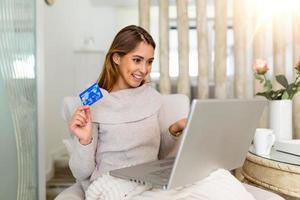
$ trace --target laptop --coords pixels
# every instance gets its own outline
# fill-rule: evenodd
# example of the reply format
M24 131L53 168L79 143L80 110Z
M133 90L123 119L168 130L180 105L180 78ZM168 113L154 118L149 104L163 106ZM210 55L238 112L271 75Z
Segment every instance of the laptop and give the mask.
M249 148L262 113L267 102L262 100L253 99L249 100L193 100L190 111L187 123L183 131L180 141L179 147L176 158L169 158L162 160L158 160L138 165L114 170L109 172L112 176L167 190L193 183L206 177L212 172L220 168L231 170L242 166Z

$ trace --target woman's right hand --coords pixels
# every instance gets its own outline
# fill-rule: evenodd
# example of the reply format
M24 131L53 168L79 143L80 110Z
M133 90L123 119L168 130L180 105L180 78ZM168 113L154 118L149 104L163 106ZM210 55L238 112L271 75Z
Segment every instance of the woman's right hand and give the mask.
M69 128L72 133L76 136L78 137L80 143L84 145L91 143L92 139L92 126L91 115L91 111L89 106L82 106L78 107L74 114L72 116L70 121L69 122Z

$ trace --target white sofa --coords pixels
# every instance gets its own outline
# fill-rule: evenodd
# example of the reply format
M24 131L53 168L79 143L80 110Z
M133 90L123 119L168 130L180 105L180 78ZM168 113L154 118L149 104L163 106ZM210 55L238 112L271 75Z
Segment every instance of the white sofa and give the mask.
M172 115L168 115L166 114L167 120L172 121L178 119L178 116L182 116L182 113L188 113L189 107L189 100L186 96L178 94L172 94L170 95L163 95L163 108L166 113L172 113ZM56 200L84 200L84 192L81 187L80 183L76 183L70 187L65 190L54 199ZM255 199L260 200L283 200L283 198L278 195L256 187L247 184L243 184L247 191L251 193ZM63 118L67 121L78 105L80 105L80 100L76 97L65 97L63 101L62 114ZM177 150L178 149L174 148L170 150L167 156L171 156L176 154Z

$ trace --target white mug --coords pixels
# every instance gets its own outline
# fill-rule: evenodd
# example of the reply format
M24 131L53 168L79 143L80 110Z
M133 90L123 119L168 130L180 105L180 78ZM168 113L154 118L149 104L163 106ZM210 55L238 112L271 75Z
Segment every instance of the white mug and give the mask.
M258 128L255 133L254 139L253 143L254 142L255 153L259 155L269 155L272 147L275 141L275 136L272 129L268 129Z

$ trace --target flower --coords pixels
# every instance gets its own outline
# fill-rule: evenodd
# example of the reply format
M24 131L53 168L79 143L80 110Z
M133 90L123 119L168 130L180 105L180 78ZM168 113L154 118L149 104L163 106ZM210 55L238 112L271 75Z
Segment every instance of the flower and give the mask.
M260 75L264 75L269 69L267 65L267 62L266 61L261 59L257 59L253 66L253 69L255 73Z
M282 100L289 99L291 100L294 96L300 89L300 80L299 82L300 74L300 58L299 60L294 68L296 71L296 77L293 83L288 83L287 79L286 79L285 75L280 74L275 76L276 80L282 87L281 89L275 90L274 90L272 86L272 82L268 79L266 78L266 74L269 69L265 60L259 59L257 60L256 60L253 66L254 74L255 78L261 83L263 84L264 90L265 91L256 93L256 95L261 96L263 96L269 100Z

